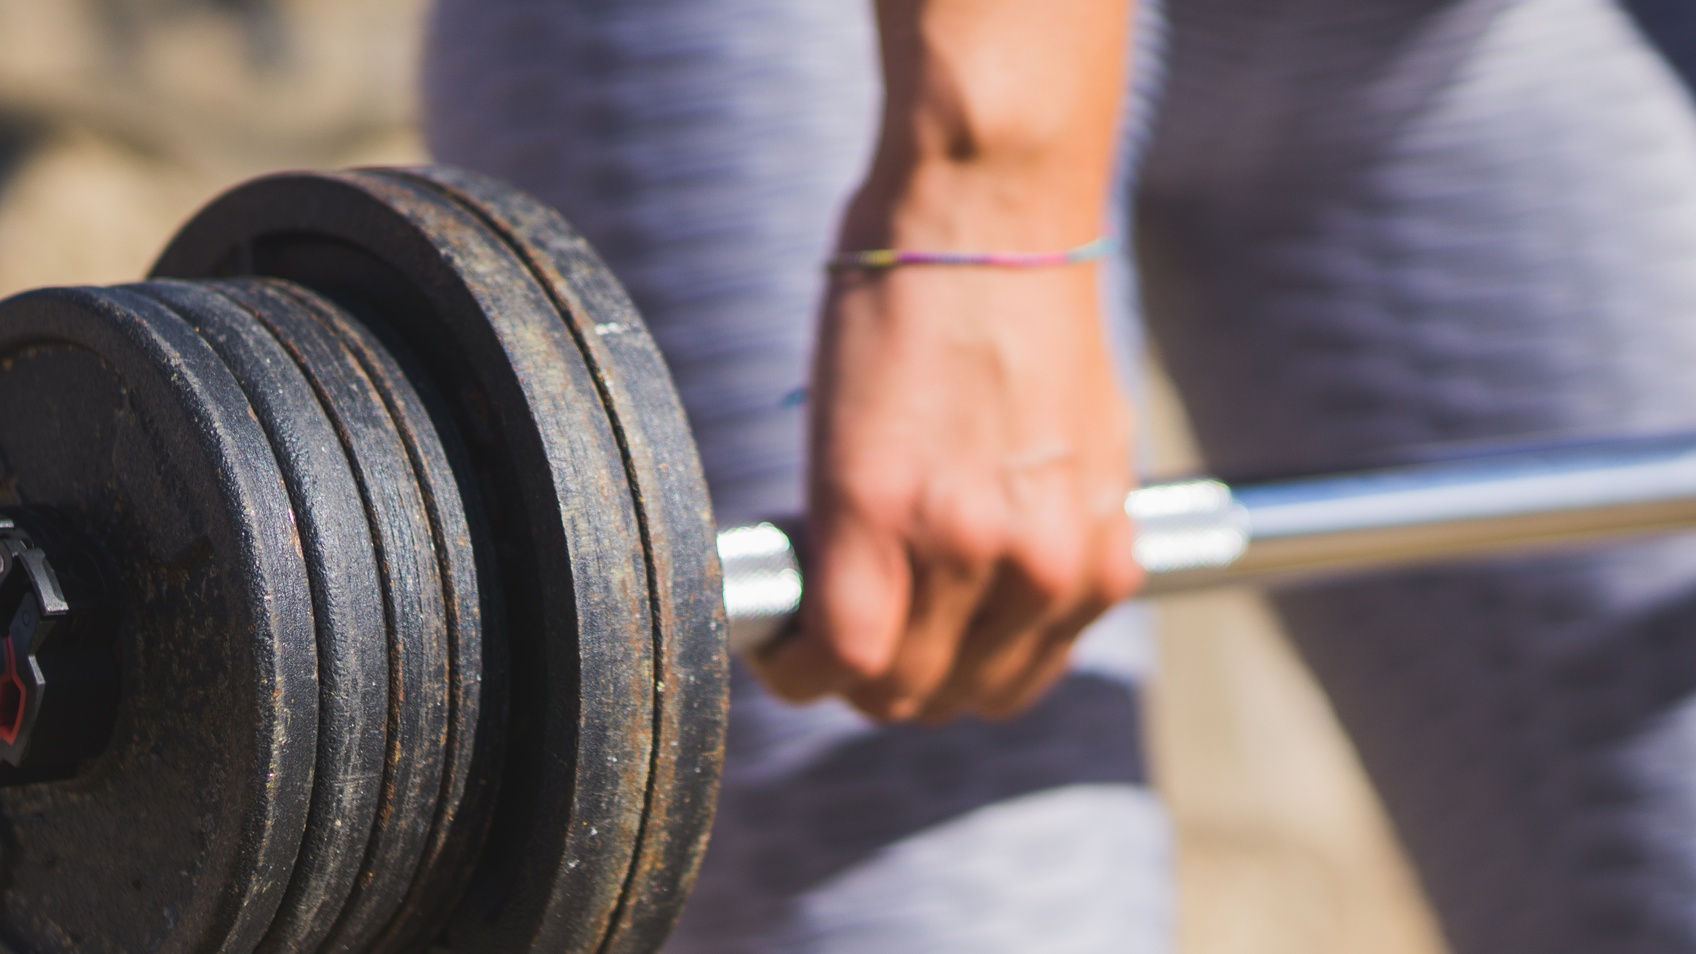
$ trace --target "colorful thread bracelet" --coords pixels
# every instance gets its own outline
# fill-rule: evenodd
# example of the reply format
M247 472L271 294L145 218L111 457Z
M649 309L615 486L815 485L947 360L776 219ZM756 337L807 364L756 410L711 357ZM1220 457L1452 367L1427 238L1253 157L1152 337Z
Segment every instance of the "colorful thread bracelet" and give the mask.
M826 267L829 271L868 269L887 269L907 265L984 266L994 267L1023 268L1069 265L1099 259L1118 247L1113 236L1102 236L1085 244L1063 251L1027 253L922 251L883 249L837 253L827 260Z

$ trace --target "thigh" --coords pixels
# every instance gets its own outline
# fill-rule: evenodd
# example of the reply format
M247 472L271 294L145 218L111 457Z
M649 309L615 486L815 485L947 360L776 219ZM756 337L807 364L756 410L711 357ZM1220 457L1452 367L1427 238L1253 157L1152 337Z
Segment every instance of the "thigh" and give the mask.
M1275 17L1243 0L1182 0L1173 11L1167 94L1140 207L1151 323L1213 463L1228 472L1277 471L1389 461L1447 441L1696 429L1696 123L1674 73L1614 6L1601 0L1288 1ZM1456 951L1696 951L1696 545L1684 538L1575 556L1406 574L1282 594L1276 602L1304 654L1324 683L1379 787Z

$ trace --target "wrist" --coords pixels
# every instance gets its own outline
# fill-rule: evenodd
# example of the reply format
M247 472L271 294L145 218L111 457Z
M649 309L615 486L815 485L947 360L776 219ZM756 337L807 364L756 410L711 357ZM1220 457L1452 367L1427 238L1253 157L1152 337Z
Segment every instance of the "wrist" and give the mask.
M879 163L854 194L845 211L838 239L838 249L848 251L882 248L990 252L1047 252L1076 247L1101 236L1106 189L1093 189L1077 174L1008 168L984 160L915 159L906 163Z
M1027 251L1074 247L1098 235L1111 172L1119 95L1124 74L1125 0L1078 0L1055 7L1021 0L878 0L885 84L884 108L874 161L844 220L842 248L909 247Z

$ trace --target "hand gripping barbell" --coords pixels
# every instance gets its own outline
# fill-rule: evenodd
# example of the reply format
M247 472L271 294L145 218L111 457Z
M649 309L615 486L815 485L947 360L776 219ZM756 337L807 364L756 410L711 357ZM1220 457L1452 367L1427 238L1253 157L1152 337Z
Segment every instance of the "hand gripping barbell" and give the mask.
M15 951L646 952L657 948L677 916L704 847L718 781L727 697L726 637L751 652L780 635L799 602L802 567L778 523L716 530L694 447L662 359L616 281L555 212L488 179L444 168L271 176L237 188L206 207L171 241L149 281L120 287L35 290L0 303L0 718L0 941ZM1127 501L1152 592L1223 581L1302 575L1696 525L1696 441L1643 440L1483 454L1376 472L1240 486L1197 480L1139 489Z
M1696 527L1696 435L1656 436L1443 449L1424 461L1353 472L1251 482L1233 486L1210 477L1155 484L1129 492L1123 505L1138 529L1133 553L1147 575L1141 595L1161 595L1224 585L1290 583L1404 565L1577 545L1592 541ZM795 520L724 527L718 535L732 651L758 653L783 637L799 610L803 577Z

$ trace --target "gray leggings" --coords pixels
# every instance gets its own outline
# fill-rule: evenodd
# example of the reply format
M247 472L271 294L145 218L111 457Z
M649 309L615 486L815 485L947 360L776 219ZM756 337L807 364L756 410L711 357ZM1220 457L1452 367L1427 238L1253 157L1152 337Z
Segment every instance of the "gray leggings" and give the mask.
M1666 58L1604 0L1173 0L1167 19L1145 8L1137 118L1157 117L1138 189L1129 187L1141 134L1130 124L1119 218L1134 206L1148 321L1215 467L1240 474L1393 460L1438 442L1696 427L1696 116L1668 63L1690 62L1689 20L1671 0L1639 0ZM867 10L845 0L440 0L433 16L426 86L429 139L439 157L509 178L561 207L631 285L679 379L723 520L800 505L801 413L786 397L802 384L812 315L836 208L868 155L877 91ZM1457 952L1696 951L1696 545L1677 540L1582 556L1406 574L1279 595L1278 608L1359 746ZM738 675L722 809L700 882L671 950L863 952L1159 951L1168 948L1168 835L1143 771L1136 695L1147 649L1140 611L1123 609L1086 638L1075 673L1033 714L1006 725L878 729L836 704L784 708ZM1121 315L1113 325L1128 365L1140 331ZM1125 315L1136 298L1124 270L1108 276Z

